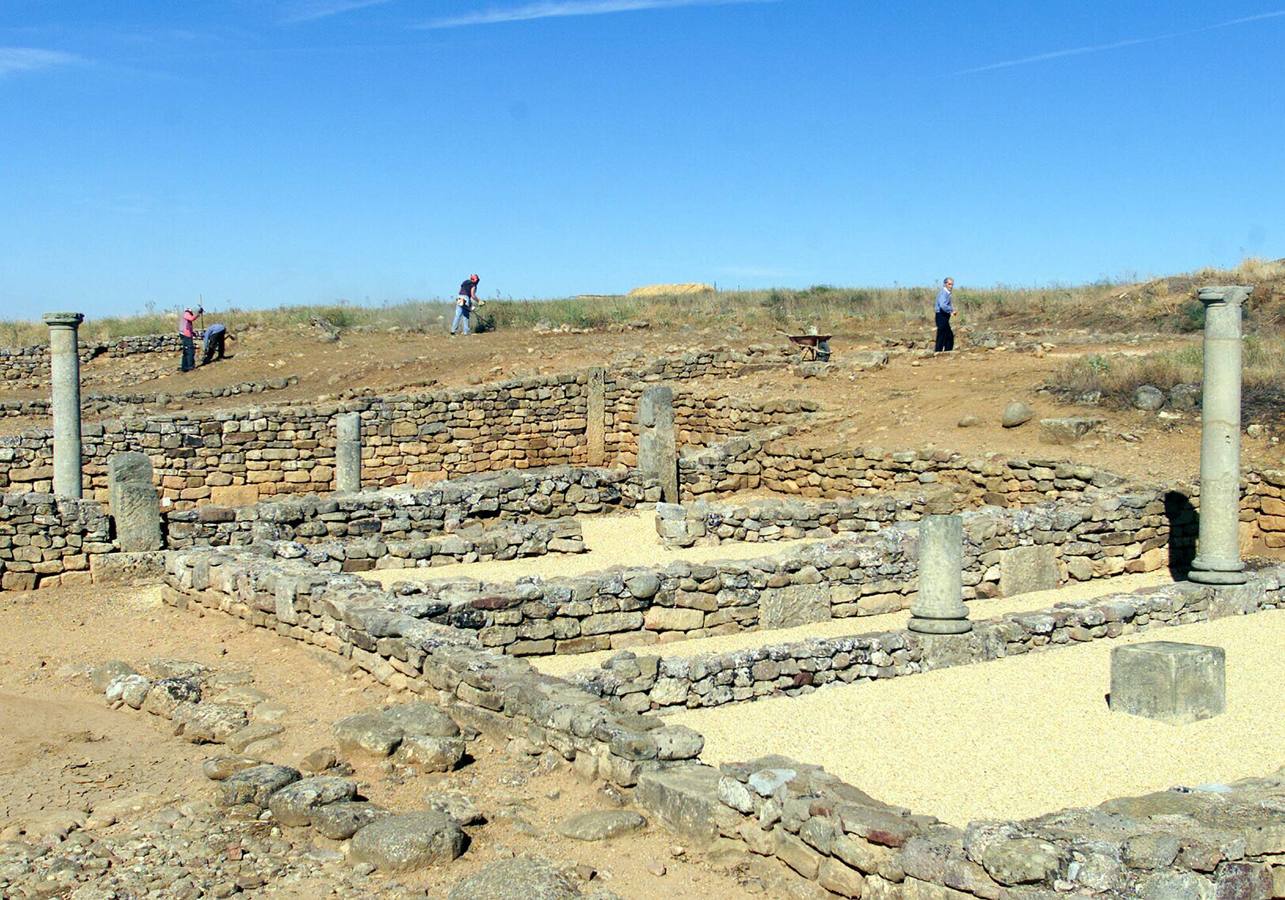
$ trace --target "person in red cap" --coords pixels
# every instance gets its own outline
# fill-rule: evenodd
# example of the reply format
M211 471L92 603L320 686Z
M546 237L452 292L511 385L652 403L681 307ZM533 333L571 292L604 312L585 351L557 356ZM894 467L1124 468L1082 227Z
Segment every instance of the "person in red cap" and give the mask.
M194 323L203 312L203 308L199 307L195 313L188 306L179 317L179 333L181 338L182 352L180 371L185 372L191 371L195 366Z
M482 303L477 297L477 286L480 280L478 274L471 274L460 286L456 302L456 311L450 329L450 333L453 337L459 327L466 336L470 331L470 317L474 308Z

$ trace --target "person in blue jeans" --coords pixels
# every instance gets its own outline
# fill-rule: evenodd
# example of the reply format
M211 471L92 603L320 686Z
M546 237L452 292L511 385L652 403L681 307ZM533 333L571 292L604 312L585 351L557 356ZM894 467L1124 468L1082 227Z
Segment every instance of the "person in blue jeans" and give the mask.
M456 311L450 329L450 335L455 335L458 327L462 329L462 334L469 335L471 311L479 304L477 297L477 286L480 280L478 274L473 274L461 284L456 302Z
M954 335L950 322L951 317L955 311L953 305L953 278L948 277L943 280L943 285L937 296L935 306L936 338L934 352L938 353L954 351Z

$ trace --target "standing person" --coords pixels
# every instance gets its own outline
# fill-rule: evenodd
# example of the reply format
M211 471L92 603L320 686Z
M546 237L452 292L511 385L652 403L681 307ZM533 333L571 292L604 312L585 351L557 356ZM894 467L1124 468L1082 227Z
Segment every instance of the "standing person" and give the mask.
M452 336L456 333L457 327L462 327L462 334L469 335L469 320L473 309L478 304L477 295L477 286L480 281L478 274L473 274L461 284L456 302L456 311L449 331Z
M202 367L212 362L216 358L221 361L225 359L225 342L228 337L226 326L218 322L207 327L204 332L204 353L201 363Z
M195 368L194 322L203 312L203 308L199 307L195 314L190 307L186 307L180 317L179 322L179 330L182 346L182 354L180 371L188 372Z
M935 308L936 338L934 352L938 353L954 351L954 335L950 321L951 317L955 312L953 305L953 278L948 277L943 280L943 286L939 291L936 299Z

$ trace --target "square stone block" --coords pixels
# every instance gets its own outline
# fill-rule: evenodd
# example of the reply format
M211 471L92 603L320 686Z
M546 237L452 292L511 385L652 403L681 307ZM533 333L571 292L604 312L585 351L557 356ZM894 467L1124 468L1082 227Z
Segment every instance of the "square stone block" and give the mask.
M1185 723L1220 715L1225 709L1225 651L1219 647L1163 641L1156 641L1116 647L1112 650L1111 666L1110 706L1112 710L1174 723Z
M1055 589L1060 586L1060 574L1054 547L1047 545L1015 547L1005 551L1000 560L1000 597L1008 597L1038 591Z

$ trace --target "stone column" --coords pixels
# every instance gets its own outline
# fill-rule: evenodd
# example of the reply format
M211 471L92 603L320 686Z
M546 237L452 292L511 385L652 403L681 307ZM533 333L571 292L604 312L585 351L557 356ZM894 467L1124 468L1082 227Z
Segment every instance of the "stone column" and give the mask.
M337 417L336 472L336 491L348 493L361 491L361 421L359 412L342 413Z
M78 345L78 327L84 320L83 314L72 312L45 313L43 319L50 329L51 384L54 440L54 463L53 490L58 497L82 498L81 406L80 393Z
M962 634L971 631L967 608L962 599L962 518L955 515L927 515L921 521L919 531L919 584L917 597L911 607L910 630L921 633L937 635Z
M1198 550L1188 577L1193 581L1209 584L1240 584L1246 582L1239 550L1241 364L1242 307L1251 289L1242 285L1201 288L1198 295L1205 308L1199 522Z
M672 388L665 386L655 386L644 391L639 403L639 424L638 467L643 477L655 477L660 483L663 502L679 503L678 471Z
M140 552L160 550L163 546L158 492L153 481L153 469L149 458L141 452L116 453L110 458L108 468L109 502L119 548L122 552Z
M602 367L594 367L589 370L587 385L586 441L587 447L587 465L592 466L602 466L605 461L605 387L606 373Z

